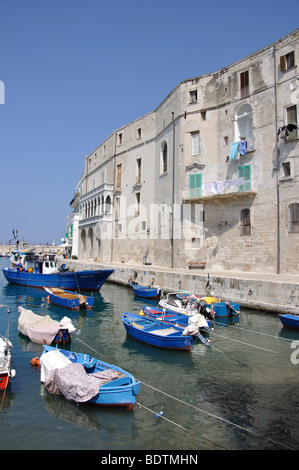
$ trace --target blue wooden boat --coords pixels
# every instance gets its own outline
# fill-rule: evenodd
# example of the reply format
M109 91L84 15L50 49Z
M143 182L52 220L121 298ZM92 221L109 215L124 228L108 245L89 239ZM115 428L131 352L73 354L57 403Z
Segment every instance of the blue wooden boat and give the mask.
M140 285L137 283L134 284L129 282L129 284L133 289L134 294L139 297L150 298L157 298L159 297L161 293L161 289L158 287L148 287Z
M192 344L195 339L189 335L183 336L184 328L174 325L170 325L164 322L153 319L146 316L141 316L137 314L129 313L124 313L122 316L122 320L125 328L128 334L135 339L150 345L162 348L181 350L191 351Z
M286 314L279 314L279 317L281 322L283 326L296 329L299 329L299 317L298 315Z
M45 384L47 390L51 393L59 392L63 394L66 399L74 401L78 403L89 403L104 406L113 406L124 407L129 410L133 409L141 384L129 373L118 367L94 358L86 354L67 351L49 346L44 346L42 354L40 358L41 372L41 382Z
M228 302L227 301L223 302L215 303L212 304L213 310L215 314L215 317L225 317L239 315L240 311L240 304L232 302Z
M187 326L189 316L186 314L182 314L152 306L143 305L138 315L144 316L148 316L153 319L167 323L173 323L184 328Z
M14 267L7 267L2 269L4 275L8 282L15 284L41 288L46 287L54 287L69 290L99 290L107 279L115 271L112 269L90 270L73 272L69 272L65 266L58 268L57 263L55 259L55 255L49 255L45 254L42 256L30 254Z
M67 308L72 310L87 309L92 309L94 302L94 297L81 294L78 293L57 288L50 288L44 287L44 290L49 294L49 298L51 302L62 307Z

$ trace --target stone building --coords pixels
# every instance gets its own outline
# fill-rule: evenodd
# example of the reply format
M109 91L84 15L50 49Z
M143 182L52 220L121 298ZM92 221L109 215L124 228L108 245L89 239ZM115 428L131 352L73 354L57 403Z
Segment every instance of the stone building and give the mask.
M115 262L152 264L170 267L187 267L193 263L206 263L208 269L282 273L297 273L299 266L299 150L298 133L299 77L297 68L299 63L299 29L275 43L241 60L218 71L186 80L179 84L154 111L118 129L85 158L85 167L71 204L73 211L67 221L69 238L73 246L73 253L83 259L97 259L101 262Z

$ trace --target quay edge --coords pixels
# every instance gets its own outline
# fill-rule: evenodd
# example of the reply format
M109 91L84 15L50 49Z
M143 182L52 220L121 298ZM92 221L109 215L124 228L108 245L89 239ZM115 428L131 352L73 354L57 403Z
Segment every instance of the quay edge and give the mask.
M299 276L291 275L283 275L267 273L237 272L216 272L206 269L202 270L196 269L189 270L185 269L173 269L165 267L149 265L117 263L102 263L90 260L74 260L62 259L59 264L64 264L72 270L76 271L90 269L114 269L113 273L106 282L127 285L129 278L142 285L148 285L159 286L165 294L169 292L175 292L179 290L185 290L205 295L208 278L211 288L210 295L214 294L224 300L240 303L242 307L275 313L286 313L299 314Z

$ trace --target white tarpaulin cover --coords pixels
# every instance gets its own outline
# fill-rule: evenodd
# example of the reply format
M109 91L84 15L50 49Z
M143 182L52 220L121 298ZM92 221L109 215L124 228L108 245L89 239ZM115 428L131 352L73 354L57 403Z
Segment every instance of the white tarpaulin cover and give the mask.
M31 310L27 310L20 306L19 305L18 310L20 314L18 321L18 330L23 334L29 337L31 341L40 344L45 344L50 345L53 341L59 330L63 329L67 329L71 333L77 330L76 329L68 317L64 317L60 322L53 320L49 315L43 316L38 315L33 313Z

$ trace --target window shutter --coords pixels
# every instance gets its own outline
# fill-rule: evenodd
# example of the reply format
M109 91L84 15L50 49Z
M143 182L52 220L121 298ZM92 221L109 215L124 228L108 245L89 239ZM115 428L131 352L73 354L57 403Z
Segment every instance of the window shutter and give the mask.
M189 175L189 196L192 198L196 198L201 196L202 194L202 189L201 191L202 183L202 174L191 174L193 175Z
M282 72L286 70L286 63L285 56L281 56L280 59L280 68Z
M239 178L244 177L245 181L245 183L239 186L239 192L250 191L251 189L251 169L250 165L246 165L239 167Z

